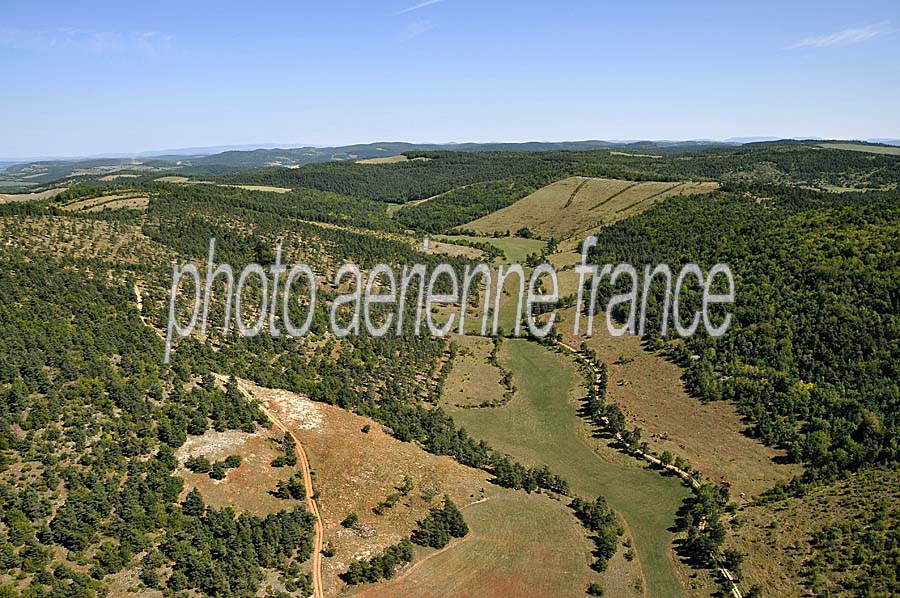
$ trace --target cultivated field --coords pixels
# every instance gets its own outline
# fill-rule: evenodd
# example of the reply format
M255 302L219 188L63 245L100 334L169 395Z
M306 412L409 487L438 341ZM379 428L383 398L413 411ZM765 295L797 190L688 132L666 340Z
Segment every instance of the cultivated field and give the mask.
M546 246L546 242L538 239L527 239L513 236L503 237L483 237L464 235L436 235L436 239L452 243L456 241L465 241L490 244L505 252L505 259L498 259L500 263L524 262L527 256L534 253L540 254Z
M612 179L571 177L544 187L511 205L460 227L489 235L496 231L517 230L522 227L527 227L541 237L563 239L642 212L668 196L711 192L718 187L717 183L669 182L636 182Z
M398 596L424 598L452 596L461 598L579 596L596 575L589 570L592 546L565 503L537 494L529 495L519 491L472 504L462 510L470 529L470 535L440 551L417 551L422 555L396 578L388 582L362 590L350 595L369 598Z
M819 144L819 147L830 149L834 149L872 153L890 155L900 155L900 147L896 146L883 146L863 144L859 144L848 142L841 142L839 143L825 143Z
M676 570L671 546L674 536L669 530L674 524L676 511L689 492L678 480L662 475L606 446L603 441L593 438L584 421L578 416L576 399L581 393L581 377L569 358L526 340L506 339L500 354L500 363L513 371L513 380L519 391L511 401L502 407L477 409L460 409L447 406L456 421L475 438L485 440L497 449L526 464L535 465L546 464L556 473L568 480L574 493L583 497L605 496L610 504L624 519L633 537L643 579L635 572L625 585L634 586L638 581L654 596L679 596L685 592Z

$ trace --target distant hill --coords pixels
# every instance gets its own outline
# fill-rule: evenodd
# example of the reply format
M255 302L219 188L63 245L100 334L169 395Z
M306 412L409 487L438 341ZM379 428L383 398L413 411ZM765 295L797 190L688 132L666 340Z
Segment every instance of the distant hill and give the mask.
M900 139L894 138L873 138L868 140L871 143L900 146Z
M217 148L188 148L141 153L130 156L113 155L74 159L27 160L0 159L0 183L25 189L72 176L102 176L117 172L132 172L143 174L175 171L186 174L196 174L212 167L216 172L273 166L280 167L296 167L308 164L326 162L346 162L392 156L411 151L450 151L469 152L492 151L581 151L595 149L614 149L624 151L668 154L734 145L715 141L619 141L588 140L559 142L418 144L403 142L379 142L330 147L309 146L290 148L242 146L221 146ZM216 151L227 147L227 151Z
M667 155L756 144L792 144L820 142L825 140L800 140L771 137L737 137L723 141L701 140L674 141L662 140L639 140L617 141L593 140L555 142L414 144L406 142L379 142L328 147L308 146L288 148L274 147L270 144L184 148L140 153L129 156L112 154L87 158L26 160L17 161L11 158L0 158L0 187L28 189L72 176L101 177L123 172L144 175L163 173L202 176L266 167L294 168L308 164L328 162L350 162L395 156L406 152L427 151L483 152L492 151L580 151L603 149L644 154ZM900 144L899 139L877 139L869 142L895 146Z

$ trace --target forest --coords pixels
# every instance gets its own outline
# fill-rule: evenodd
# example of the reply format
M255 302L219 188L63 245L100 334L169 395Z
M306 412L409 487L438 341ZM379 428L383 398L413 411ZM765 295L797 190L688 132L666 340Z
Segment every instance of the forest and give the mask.
M390 164L333 163L308 165L297 169L265 168L219 177L219 182L315 189L377 202L402 203L431 197L477 183L525 178L526 183L536 186L571 176L605 177L639 181L716 180L730 182L746 181L814 186L830 185L863 188L879 188L894 184L900 177L900 157L819 147L799 142L748 144L737 148L714 148L692 153L647 157L620 154L605 150L529 152L407 152L408 161ZM474 198L461 195L434 204L437 220L446 219L450 204L462 204L456 210L479 212ZM486 210L495 202L509 201L509 192L504 191L498 196L484 194ZM419 215L414 222L432 224L422 213L433 202L429 200L410 213Z
M679 344L666 345L674 360L686 368L685 379L688 389L705 400L732 400L753 423L753 432L764 442L785 448L790 459L810 465L806 479L830 479L861 467L897 464L900 459L898 440L900 304L900 216L897 191L831 194L791 187L732 184L711 198L677 197L654 210L608 227L591 254L597 264L616 259L632 263L670 263L727 261L738 277L732 329L718 339L700 333ZM663 289L654 284L655 296L647 315L658 322ZM693 293L695 307L699 289Z

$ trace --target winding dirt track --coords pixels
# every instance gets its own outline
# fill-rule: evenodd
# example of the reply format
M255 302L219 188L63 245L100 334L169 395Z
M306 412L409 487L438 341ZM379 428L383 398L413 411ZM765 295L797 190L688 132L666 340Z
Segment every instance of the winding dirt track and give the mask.
M312 558L312 570L313 594L314 598L324 598L321 569L322 565L322 553L324 541L324 528L321 516L315 499L310 466L306 453L302 445L279 418L264 405L257 400L258 407L285 435L289 435L294 441L297 448L298 460L302 468L308 509L315 519L314 529L315 534ZM161 333L150 325L143 313L143 302L141 292L136 282L133 287L137 308L143 323L162 337ZM251 402L255 400L251 393L239 383L238 387L242 394ZM217 375L223 384L228 377Z
M308 508L315 519L315 536L312 557L312 568L313 594L315 598L320 598L324 596L321 571L322 567L322 554L324 538L324 529L321 516L315 499L310 467L306 453L302 445L280 420L268 409L263 404L257 403L260 409L286 436L290 436L294 441L297 448L298 460L303 472ZM247 398L252 400L245 389L241 389Z

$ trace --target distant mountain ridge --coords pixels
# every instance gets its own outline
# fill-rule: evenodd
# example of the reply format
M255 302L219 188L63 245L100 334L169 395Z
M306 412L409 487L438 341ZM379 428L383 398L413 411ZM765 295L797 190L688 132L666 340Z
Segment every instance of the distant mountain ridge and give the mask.
M426 144L403 142L378 142L326 147L311 145L296 147L280 147L275 144L254 144L185 148L143 152L131 155L111 154L90 157L37 160L19 160L0 157L0 185L5 189L26 189L71 176L112 176L120 171L147 174L162 172L180 173L212 171L216 172L265 167L281 167L294 168L308 164L333 161L353 161L392 156L406 152L433 151L481 152L488 151L580 151L603 149L638 153L669 154L751 144L813 142L825 140L813 138L800 140L771 137L734 137L723 141L709 140L594 140L547 142L444 143ZM867 142L885 145L900 145L900 139L878 138Z

